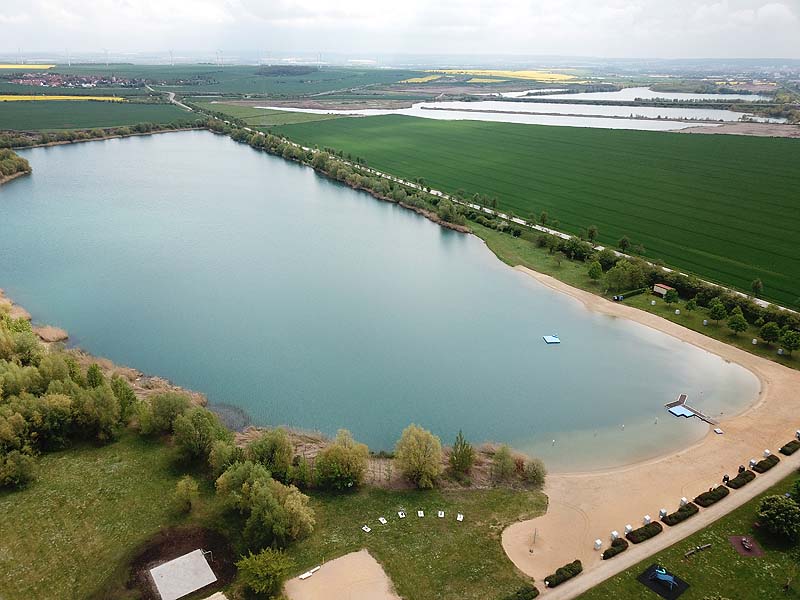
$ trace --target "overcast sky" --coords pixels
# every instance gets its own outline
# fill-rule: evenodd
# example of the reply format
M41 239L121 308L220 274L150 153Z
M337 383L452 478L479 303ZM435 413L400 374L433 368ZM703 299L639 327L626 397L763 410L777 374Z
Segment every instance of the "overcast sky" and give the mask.
M97 51L106 47L114 53L144 51L207 51L213 53L218 49L275 52L333 52L368 56L385 53L573 55L609 57L774 57L800 58L800 0L391 0L0 0L0 52L7 54L22 51Z

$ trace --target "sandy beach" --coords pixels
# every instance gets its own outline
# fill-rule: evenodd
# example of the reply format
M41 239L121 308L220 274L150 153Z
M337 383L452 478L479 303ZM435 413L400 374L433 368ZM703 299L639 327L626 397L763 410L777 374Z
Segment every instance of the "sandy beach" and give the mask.
M517 270L523 271L545 285L581 300L588 309L612 316L631 319L739 364L754 373L761 383L759 399L746 411L719 424L725 435L710 433L699 442L677 453L628 466L600 472L554 474L549 476L544 490L549 498L548 512L541 517L512 525L503 532L502 543L506 553L519 569L540 582L560 566L577 558L583 562L586 573L546 594L553 598L572 598L586 589L667 545L674 542L739 505L796 467L800 459L785 459L771 471L710 509L702 510L699 516L666 531L654 539L633 548L605 564L593 547L594 539L602 539L605 549L609 544L611 530L623 531L626 524L641 526L644 514L658 519L659 508L676 511L681 497L692 498L720 482L723 474L735 474L738 466L761 456L766 448L774 452L793 437L795 430L800 428L800 373L635 308L611 302L594 294L571 287L549 276L518 266ZM537 539L534 551L530 551L535 530Z

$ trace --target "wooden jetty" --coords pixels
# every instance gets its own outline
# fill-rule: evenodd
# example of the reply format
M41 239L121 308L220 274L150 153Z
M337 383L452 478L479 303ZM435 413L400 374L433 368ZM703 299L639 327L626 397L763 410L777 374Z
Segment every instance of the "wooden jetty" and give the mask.
M695 416L709 424L717 426L718 422L700 411L686 404L687 396L686 394L680 394L677 400L670 402L664 405L673 416L682 416L687 418Z

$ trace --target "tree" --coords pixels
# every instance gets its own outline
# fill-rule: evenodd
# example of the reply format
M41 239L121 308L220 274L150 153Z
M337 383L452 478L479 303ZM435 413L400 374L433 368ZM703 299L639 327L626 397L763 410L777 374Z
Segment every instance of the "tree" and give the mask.
M35 462L32 457L17 450L13 450L4 456L0 455L0 488L7 487L21 488L34 479L35 466Z
M598 234L598 230L597 226L593 225L591 225L587 230L587 237L589 241L594 242L596 239Z
M782 334L780 341L784 349L788 351L791 356L793 351L800 349L800 332L792 330L788 330Z
M363 482L368 465L369 451L365 444L356 442L349 431L343 429L338 431L335 441L322 450L317 456L315 465L317 474L317 481L321 487L339 490L348 489L360 486Z
M727 311L725 307L719 299L715 298L709 305L709 315L711 319L718 323L722 320L727 318Z
M759 278L756 279L751 282L751 289L755 297L760 297L763 292L763 288L764 288L762 280Z
M547 225L546 224L548 220L548 214L546 211L542 211L539 218L539 222L543 225Z
M454 472L465 475L469 473L474 463L475 454L472 445L465 439L461 430L458 431L449 459L450 466Z
M758 513L758 521L765 529L774 535L792 541L800 540L800 507L793 499L783 496L773 495L765 498L760 502Z
M86 383L88 387L92 388L96 388L101 386L105 382L104 377L100 368L97 363L93 363L88 367L86 375Z
M691 298L686 302L685 306L685 310L689 312L690 312L697 309L697 302L695 298Z
M603 274L601 263L595 259L589 266L588 273L589 277L593 280L597 280L601 278Z
M217 440L212 445L208 460L209 466L214 477L218 477L236 462L243 461L243 453L241 449L235 446L233 442L225 440Z
M396 445L395 452L398 465L405 477L422 489L433 488L436 480L442 472L442 450L439 438L421 427L411 423L403 432L400 439Z
M193 477L186 475L177 482L175 492L173 498L173 505L176 512L181 513L189 513L196 504L199 499L199 490L197 481Z
M153 395L149 400L138 403L136 413L140 432L145 435L160 434L172 431L175 419L186 411L191 404L189 397L183 394L172 392Z
M285 580L294 567L294 562L280 550L268 548L256 554L249 552L247 556L241 558L236 564L239 579L246 590L257 598L269 599L279 597Z
M665 302L670 305L678 302L679 298L678 294L676 290L672 289L667 291L664 297Z
M515 469L515 464L510 449L507 445L502 445L494 454L492 458L492 472L493 478L497 481L508 481L514 473Z
M603 271L607 271L611 269L620 260L616 253L612 250L608 248L604 248L604 249L597 253L595 259L602 265Z
M619 291L630 289L636 289L642 286L644 282L644 274L640 265L628 260L620 260L613 268L609 270L606 276L606 280L610 288Z
M272 476L280 481L286 482L292 465L293 453L293 448L286 431L282 428L276 428L265 432L246 446L244 453L246 459L263 465L271 472Z
M728 326L734 333L736 335L747 330L748 324L744 317L741 313L733 313L728 321Z
M769 343L773 343L778 341L780 337L781 333L780 327L777 323L770 321L771 322L764 323L760 330L759 334L763 341Z
M127 422L136 400L136 396L128 382L118 375L113 375L110 381L111 388L118 401L120 406L121 416L123 422Z
M624 252L625 252L630 248L631 244L630 239L626 236L624 236L618 241L617 246Z
M186 458L207 461L214 443L218 441L231 441L233 437L232 433L226 428L215 414L203 407L193 407L177 417L174 423L174 441L176 446Z

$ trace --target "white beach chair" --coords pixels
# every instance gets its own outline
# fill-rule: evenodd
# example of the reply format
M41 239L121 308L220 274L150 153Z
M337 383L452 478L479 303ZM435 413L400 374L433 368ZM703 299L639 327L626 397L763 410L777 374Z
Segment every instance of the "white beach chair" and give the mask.
M418 509L417 514L419 518L423 518L424 516L424 511Z
M386 525L387 524L387 520L383 517L381 517L380 516L379 521L382 525Z
M460 513L458 513L457 516L457 520L458 522L462 522L464 519L464 515Z
M399 518L402 519L406 518L406 513L403 511L398 511L398 513L397 513Z
M440 518L444 518L445 516L445 512L441 510L439 510L438 513L438 517Z
M361 528L364 532L369 533L371 531L371 527L370 529L367 525L365 525Z

